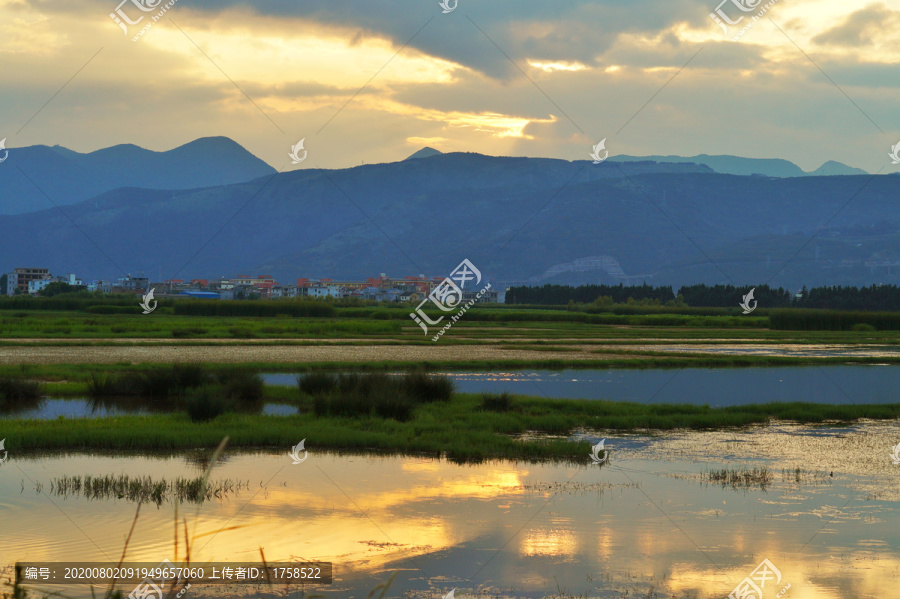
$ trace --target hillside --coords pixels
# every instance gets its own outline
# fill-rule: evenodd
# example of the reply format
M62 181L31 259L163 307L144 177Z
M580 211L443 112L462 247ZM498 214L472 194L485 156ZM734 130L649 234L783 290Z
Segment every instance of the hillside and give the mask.
M689 164L630 163L626 165L452 153L411 160L330 171L304 170L272 175L241 184L175 192L121 188L65 209L77 227L56 209L0 218L0 252L8 267L34 264L93 278L143 271L155 278L215 277L243 273L266 273L288 283L299 277L362 277L380 273L441 275L468 257L492 280L503 282L646 282L666 284L769 281L787 260L789 265L770 282L777 286L898 282L900 268L889 265L900 260L900 176L847 176L779 178L714 174L707 168Z
M223 137L203 138L165 152L155 152L132 145L119 145L84 154L78 153L63 147L34 146L9 149L9 157L0 168L0 214L18 214L80 202L121 187L139 187L149 189L190 189L239 183L274 173L273 169L233 141Z

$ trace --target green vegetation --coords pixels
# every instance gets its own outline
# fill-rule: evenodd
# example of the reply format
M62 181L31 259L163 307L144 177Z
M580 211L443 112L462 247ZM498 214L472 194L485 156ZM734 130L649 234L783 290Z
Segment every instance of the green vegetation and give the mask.
M18 410L23 410L35 407L39 404L41 393L41 386L38 382L17 377L0 377L0 414L7 413L13 413Z
M586 304L604 305L613 304L622 304L652 306L683 306L733 308L740 299L752 289L759 305L769 308L791 308L845 310L895 310L900 303L900 287L891 284L862 287L827 286L808 289L804 286L797 296L782 288L772 288L766 284L748 285L744 286L699 284L683 286L676 291L670 286L655 287L645 284L639 286L609 285L591 285L571 286L546 284L538 287L511 287L507 293L507 303L514 304L549 305Z
M184 406L189 417L192 422L207 422L212 420L228 411L231 406L227 398L223 396L221 388L215 385L203 385L190 390L184 399Z
M5 405L10 405L17 401L35 399L40 397L40 385L38 382L20 378L8 377L4 377L0 379L0 401Z
M900 330L900 312L858 312L827 310L778 310L769 315L770 327L777 330L792 330L815 331L831 330L848 331L862 331L883 330L896 331Z
M115 375L93 372L88 381L88 391L92 397L106 397L133 396L167 398L183 396L188 389L215 382L213 375L201 366L194 364L177 364L164 368L151 368L144 371L134 370Z
M9 451L129 449L167 450L214 446L223 435L230 435L232 445L240 447L289 447L306 437L309 451L330 450L368 451L442 456L459 461L495 458L582 461L589 454L589 444L560 438L540 438L540 434L565 436L577 430L617 431L689 429L701 430L762 424L777 420L813 424L875 419L896 420L900 415L900 404L872 405L829 405L806 403L776 403L718 408L686 405L650 405L622 402L548 399L522 396L508 396L510 410L501 411L486 409L483 395L455 393L449 401L413 402L407 419L403 418L402 407L385 406L379 414L368 397L350 392L334 410L317 408L316 397L294 395L301 413L295 416L267 416L227 411L208 421L193 422L185 412L139 416L41 421L7 419L3 425ZM364 384L362 379L348 379L347 388ZM507 400L488 400L488 405L501 406ZM369 385L389 385L369 378Z
M393 376L381 373L331 375L320 373L315 373L298 378L298 386L302 392L311 396L313 411L317 416L368 417L374 415L381 418L389 418L399 421L408 421L413 416L413 411L418 404L440 401L449 401L453 392L453 383L446 377L433 377L420 372L415 372L400 376Z
M498 394L485 393L481 394L481 405L479 409L497 412L505 412L510 410L513 406L512 397L509 393L506 392Z
M194 299L172 301L175 315L200 316L230 316L253 317L270 317L282 315L297 317L316 317L323 318L336 316L337 310L334 305L326 302L305 300L267 300L233 301L207 300Z

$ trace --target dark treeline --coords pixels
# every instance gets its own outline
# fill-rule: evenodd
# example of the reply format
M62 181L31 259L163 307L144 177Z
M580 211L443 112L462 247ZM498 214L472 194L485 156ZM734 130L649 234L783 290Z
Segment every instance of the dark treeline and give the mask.
M645 301L658 302L662 304L679 302L692 307L735 307L753 286L711 285L700 284L681 287L676 294L671 286L654 287L646 284L635 286L585 285L576 287L550 284L538 287L511 287L506 294L506 302L512 304L553 305L604 303L604 298L611 298L614 303L627 303L629 299L636 302ZM836 310L881 311L891 311L900 310L900 287L893 285L875 285L860 288L840 286L803 288L797 298L789 291L782 288L772 288L767 285L756 285L753 297L761 308L802 308Z
M732 307L741 302L743 297L752 289L754 289L754 299L759 307L774 308L799 307L796 303L792 302L792 296L791 292L782 288L773 289L767 285L736 287L732 285L721 285L709 286L701 284L682 287L679 292L686 304L690 306L703 307ZM749 305L753 306L752 300Z

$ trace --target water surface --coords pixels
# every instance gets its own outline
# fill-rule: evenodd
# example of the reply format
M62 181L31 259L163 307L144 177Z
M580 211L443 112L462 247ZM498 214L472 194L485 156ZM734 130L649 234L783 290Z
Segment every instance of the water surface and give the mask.
M789 582L791 599L884 599L900 581L900 466L893 466L887 454L900 437L897 424L872 424L845 427L816 428L783 425L712 433L676 432L660 436L609 437L605 445L612 451L609 465L545 464L499 461L464 466L438 459L333 454L315 450L315 431L297 431L306 441L309 459L295 466L284 449L258 453L231 452L212 477L245 482L236 492L200 506L183 506L179 512L197 532L192 560L257 560L262 546L269 561L310 559L334 562L335 584L314 591L337 597L363 597L393 572L399 572L390 596L437 597L456 587L457 596L540 597L646 597L723 599L765 558L777 566L783 578L778 589L766 588L766 599ZM93 500L53 495L52 479L64 475L198 476L205 464L194 456L19 455L8 442L11 458L0 467L0 519L3 523L0 565L39 560L117 561L137 506L124 499ZM127 559L152 562L173 557L174 504L142 506ZM704 481L704 470L765 467L773 476L767 487L731 488ZM266 589L191 588L196 597L265 596ZM300 597L296 590L281 589L273 595ZM70 589L69 595L89 596L87 589Z
M581 399L601 399L661 404L666 403L720 406L729 406L773 402L809 402L831 404L893 403L899 402L897 391L900 386L900 365L831 365L827 366L727 368L641 369L537 370L474 372L441 372L455 381L459 391L472 393L487 392L500 392L547 397ZM267 384L296 385L296 374L264 374Z

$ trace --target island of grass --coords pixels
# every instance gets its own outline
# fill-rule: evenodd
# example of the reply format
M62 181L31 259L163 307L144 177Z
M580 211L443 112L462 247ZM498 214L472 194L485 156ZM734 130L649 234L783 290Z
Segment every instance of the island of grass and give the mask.
M400 375L381 373L334 374L316 372L300 376L296 387L265 386L255 373L226 369L214 370L195 365L177 365L160 368L91 374L89 388L95 402L139 401L156 412L144 415L48 420L4 419L3 431L10 456L52 450L180 450L216 447L224 436L230 437L229 447L287 450L303 439L311 456L317 451L345 451L435 456L461 462L500 458L517 460L563 460L589 463L590 443L568 438L577 431L650 432L677 429L717 429L786 421L812 424L853 422L862 419L898 419L900 404L856 405L829 405L810 403L774 403L714 408L694 405L654 405L596 400L562 400L502 394L456 393L449 379L419 371ZM8 376L0 380L0 411L11 412L16 407L40 400L39 385L28 379ZM265 402L297 405L297 415L271 416L258 413Z

